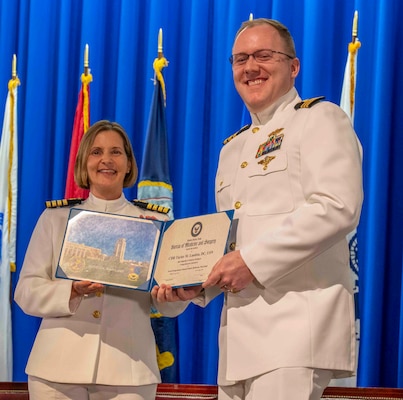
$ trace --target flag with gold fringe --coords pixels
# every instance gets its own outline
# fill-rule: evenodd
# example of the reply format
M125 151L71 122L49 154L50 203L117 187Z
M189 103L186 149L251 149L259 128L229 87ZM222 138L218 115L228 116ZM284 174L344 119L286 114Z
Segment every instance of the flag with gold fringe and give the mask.
M87 198L89 193L88 189L83 189L77 186L74 180L74 168L77 152L82 138L86 131L88 130L90 122L90 82L92 82L92 76L88 71L88 66L85 59L84 64L85 71L81 76L82 85L78 97L78 101L76 109L73 127L70 151L67 176L66 182L65 193L65 198Z
M158 40L158 58L154 59L153 67L155 75L154 80L154 89L148 124L143 156L138 185L138 199L164 206L170 209L168 216L173 219L173 189L170 181L165 106L166 108L166 92L162 69L169 64L162 53L162 32L160 29ZM157 347L157 359L163 383L173 383L178 382L177 347L177 319L164 317L152 308L150 316Z
M166 99L165 86L162 70L167 64L166 58L162 57L154 60L153 67L155 71L156 78L154 82L154 90L149 118L146 139L143 154L142 167L141 165L138 187L138 198L150 202L170 208L168 215L173 219L173 190L169 176L169 167L165 106Z
M358 13L355 11L353 22L352 39L348 46L348 54L345 69L341 95L340 106L350 118L352 125L354 125L355 97L358 49L360 48L361 44L357 36ZM356 320L356 375L348 378L332 380L331 386L357 387L357 375L358 357L360 341L360 324L359 301L359 271L358 256L357 231L356 229L347 236L347 240L349 244L350 254L350 265L353 283L354 283L354 293Z
M358 51L361 46L361 42L357 39L357 29L356 25L358 20L358 14L356 11L355 14L353 24L353 37L352 41L348 44L348 54L345 69L342 88L341 98L340 102L340 106L346 113L349 117L354 126L355 97L356 82L357 66L357 59Z
M0 371L0 381L12 381L12 371L13 367L12 348L11 301L11 272L14 272L16 268L16 232L17 210L18 164L17 107L17 89L20 82L14 71L15 55L13 61L13 77L8 84L8 94L5 107L0 149L0 239L1 243L0 254Z

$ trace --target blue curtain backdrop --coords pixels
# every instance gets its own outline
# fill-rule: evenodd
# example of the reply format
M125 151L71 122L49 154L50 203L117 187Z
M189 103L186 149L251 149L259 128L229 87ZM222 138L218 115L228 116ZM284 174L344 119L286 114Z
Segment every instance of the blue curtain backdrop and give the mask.
M91 122L104 118L119 121L129 132L140 165L153 87L152 63L157 54L158 29L163 28L164 53L169 62L164 74L167 90L167 119L171 177L174 190L175 217L179 218L214 211L214 176L222 140L241 127L243 106L233 86L229 57L234 35L240 24L250 16L275 18L286 24L294 35L302 69L295 85L303 98L321 95L339 104L343 76L354 11L359 11L358 34L362 44L358 57L355 127L364 147L364 178L365 200L358 233L360 273L361 339L358 385L403 387L403 293L402 289L403 239L403 135L402 122L403 102L402 55L403 31L400 25L403 15L403 2L399 0L164 0L0 0L0 100L5 101L13 54L17 54L17 67L20 80L18 111L19 135L19 197L17 251L17 271L12 278L14 288L30 236L46 200L63 198L73 121L83 64L84 45L89 44L90 67L94 79L91 85ZM204 310L191 306L179 319L180 383L215 383L217 364L217 335L222 298L218 298ZM24 368L40 320L26 315L13 303L14 381L26 380ZM136 198L134 187L126 193L129 198Z

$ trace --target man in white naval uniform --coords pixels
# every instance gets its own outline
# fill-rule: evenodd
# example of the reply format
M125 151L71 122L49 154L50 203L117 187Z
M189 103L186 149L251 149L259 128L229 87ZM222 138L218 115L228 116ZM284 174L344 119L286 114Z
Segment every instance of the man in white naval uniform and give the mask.
M258 19L244 23L236 35L231 58L235 86L251 114L252 124L226 140L221 152L216 178L216 204L219 211L235 209L234 219L238 220L236 238L231 250L217 262L203 286L205 290L192 301L204 307L220 290L226 291L219 337L219 399L274 400L315 400L320 398L330 379L352 375L355 368L355 326L354 303L349 266L349 252L346 235L358 225L363 197L362 186L361 146L346 114L337 106L319 98L302 102L293 84L300 68L293 40L287 28L275 20ZM187 299L197 294L200 288L194 288L193 292L182 290L165 294L171 299Z

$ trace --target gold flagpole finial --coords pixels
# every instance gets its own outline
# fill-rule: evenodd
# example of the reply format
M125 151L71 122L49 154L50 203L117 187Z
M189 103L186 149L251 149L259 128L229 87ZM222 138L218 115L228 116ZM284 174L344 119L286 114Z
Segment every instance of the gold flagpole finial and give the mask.
M253 13L250 13L249 17L249 21L251 21L255 18L253 18Z
M89 70L89 48L88 44L85 45L84 56L84 73L87 77Z
M12 79L16 79L17 77L16 59L16 55L14 54L13 54L12 61Z
M355 42L355 41L358 36L358 11L355 11L354 15L352 31L352 41Z
M162 58L163 56L163 35L162 28L159 29L158 38L158 50L157 48L158 54L158 58Z
M162 69L168 65L168 61L165 58L163 54L163 43L162 45L163 39L162 28L159 29L158 38L158 57L154 60L153 64L153 68L155 73L154 77L154 81L155 83L157 79L160 83L163 94L164 99L164 103L165 103L166 97L165 84L164 79L162 73Z

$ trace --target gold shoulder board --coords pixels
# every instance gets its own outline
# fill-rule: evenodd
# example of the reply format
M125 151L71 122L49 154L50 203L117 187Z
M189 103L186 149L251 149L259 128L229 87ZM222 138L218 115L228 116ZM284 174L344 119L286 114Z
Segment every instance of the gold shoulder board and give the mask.
M294 109L295 108L297 110L303 108L310 108L314 105L325 99L325 96L318 96L320 97L316 97L304 100L295 105Z
M72 206L77 204L81 204L84 199L78 198L75 198L71 199L51 200L45 202L46 207L49 208L56 208L61 207Z
M156 211L164 214L168 214L171 208L163 206L147 202L141 201L136 199L131 201L134 205L139 207L145 209L152 211Z
M227 144L229 142L234 138L244 131L248 129L251 125L252 124L247 124L238 131L229 137L227 138L223 141L223 145Z

